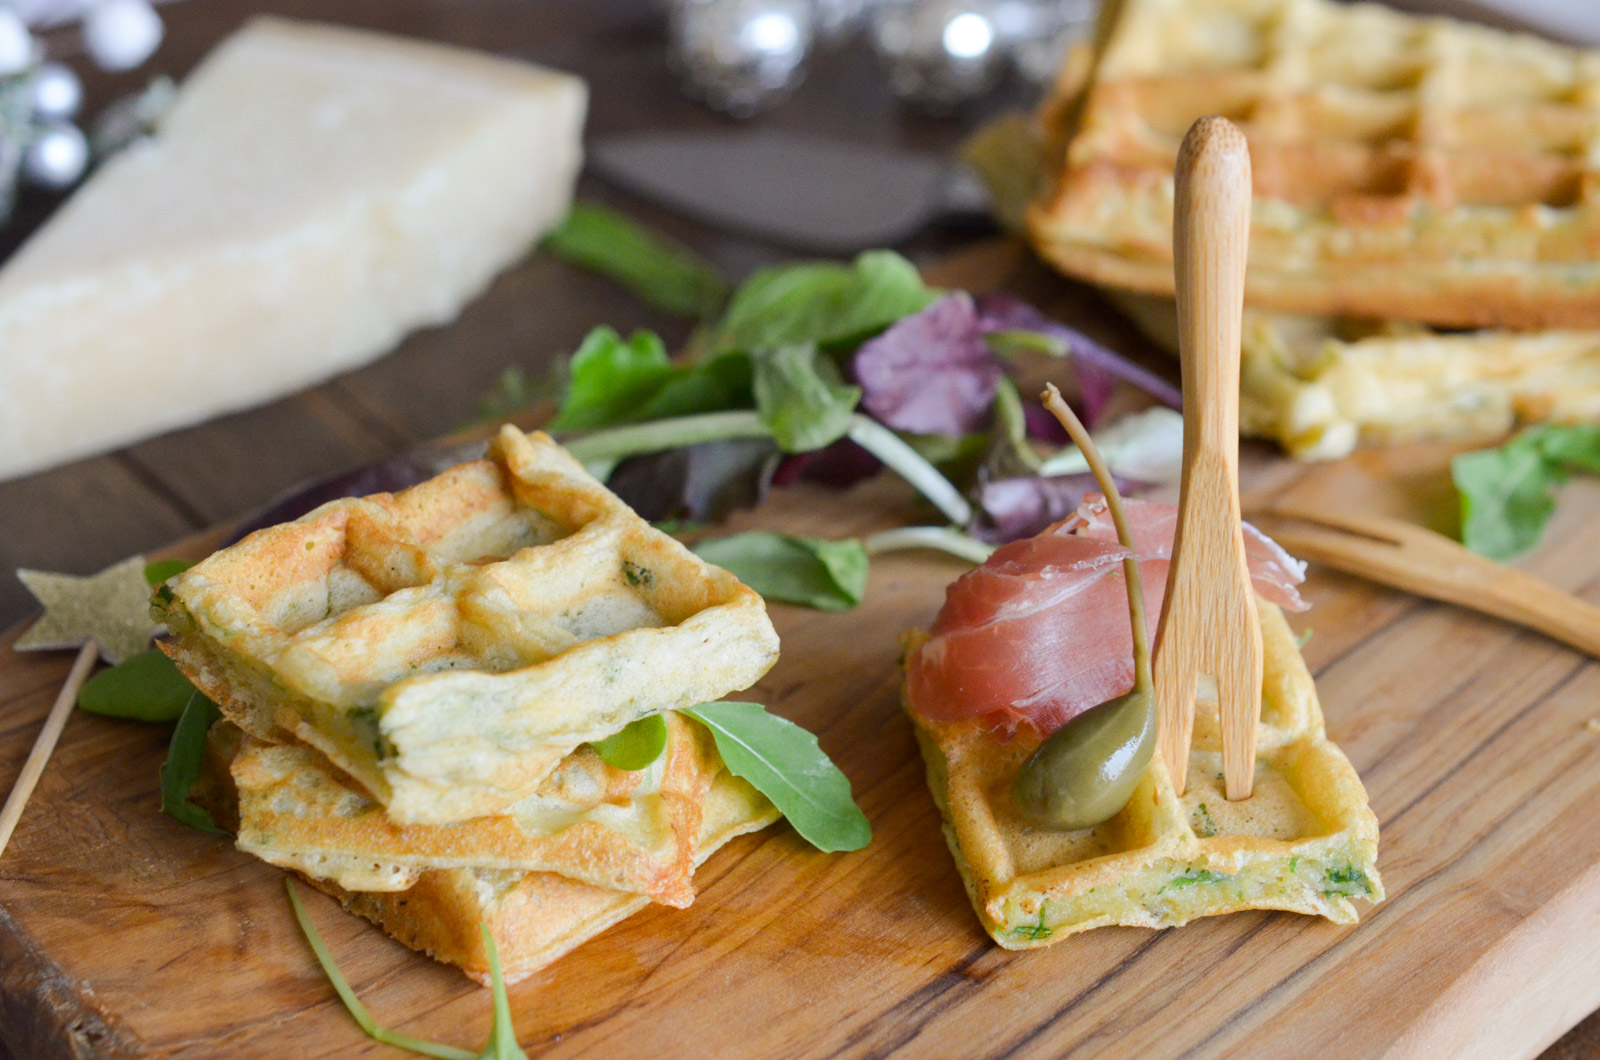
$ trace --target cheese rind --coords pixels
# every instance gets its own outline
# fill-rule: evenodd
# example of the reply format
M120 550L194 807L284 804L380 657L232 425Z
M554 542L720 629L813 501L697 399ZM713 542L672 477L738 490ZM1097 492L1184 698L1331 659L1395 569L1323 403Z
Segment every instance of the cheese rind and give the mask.
M586 89L581 80L525 63L362 31L259 18L224 42L189 78L155 137L109 160L0 272L0 481L280 396L371 360L416 327L444 323L564 214L579 165Z

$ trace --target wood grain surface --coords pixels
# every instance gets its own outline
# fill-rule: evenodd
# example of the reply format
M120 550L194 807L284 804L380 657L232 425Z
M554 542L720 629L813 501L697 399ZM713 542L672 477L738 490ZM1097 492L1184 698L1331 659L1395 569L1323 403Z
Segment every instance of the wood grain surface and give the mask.
M868 851L837 857L814 854L782 826L735 843L703 868L693 909L645 911L512 991L524 1046L534 1053L618 1055L1132 1055L1303 1052L1330 1046L1354 1058L1397 1043L1425 1056L1454 1041L1493 1056L1528 1055L1599 1004L1593 808L1600 770L1596 666L1531 634L1314 570L1307 656L1317 674L1331 728L1366 776L1384 827L1382 862L1392 900L1353 930L1287 916L1248 915L1163 933L1112 930L1033 954L1004 954L980 934L940 838L907 727L895 711L894 637L903 623L926 620L959 564L891 556L875 564L868 607L839 616L776 608L786 650L760 698L814 728L849 774L878 834ZM201 1055L395 1055L359 1037L332 996L290 920L277 873L158 814L154 783L166 730L76 716L0 871L0 1057ZM539 372L595 323L655 327L674 343L686 330L600 281L536 256L504 276L451 327L418 333L380 363L294 398L0 487L0 563L86 573L247 511L298 480L339 470L460 426L506 366ZM658 7L632 0L196 0L163 8L169 32L154 67L178 75L254 10L383 28L534 58L586 75L593 89L590 134L646 127L718 128L725 122L678 96L664 62ZM487 1028L486 996L454 972L405 951L319 897L308 896L325 936L381 1021L476 1048ZM763 123L860 142L948 151L985 108L934 119L895 106L861 45L821 57L801 94ZM6 651L0 637L0 786L10 785L72 655L20 657ZM1417 453L1414 467L1348 462L1317 486L1378 511L1437 517L1444 497L1437 453ZM1600 598L1600 559L1589 546L1600 497L1584 482L1570 488L1549 543L1527 566L1593 601ZM857 519L893 517L906 498L881 488L846 498L784 494L759 520L841 534ZM737 274L785 252L672 218L586 179L582 191L649 218ZM1144 347L1094 296L1025 268L1011 283L1121 349ZM1546 1060L1600 1058L1600 1018L1591 1018L1547 1051ZM34 196L0 237L3 254L56 205ZM32 609L18 584L0 577L0 626ZM91 106L140 83L133 74L88 79ZM998 283L1010 270L980 256L963 274ZM917 239L912 254L946 249L958 233ZM1284 473L1249 453L1256 474Z

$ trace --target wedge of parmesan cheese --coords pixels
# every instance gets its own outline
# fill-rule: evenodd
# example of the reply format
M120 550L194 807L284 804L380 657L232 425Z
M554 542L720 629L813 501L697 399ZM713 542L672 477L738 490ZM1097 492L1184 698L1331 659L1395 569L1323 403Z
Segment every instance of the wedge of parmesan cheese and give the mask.
M507 264L522 256L565 213L578 167L586 88L581 80L517 61L349 29L259 18L227 40L189 77L155 136L112 159L0 270L0 479L13 477L277 397L377 357L413 328L448 321Z

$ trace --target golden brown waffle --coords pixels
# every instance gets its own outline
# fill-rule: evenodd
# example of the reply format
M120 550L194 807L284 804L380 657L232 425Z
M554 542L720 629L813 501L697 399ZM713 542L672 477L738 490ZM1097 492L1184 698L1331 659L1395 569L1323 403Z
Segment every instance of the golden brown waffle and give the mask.
M397 824L444 824L504 812L527 796L575 747L613 734L638 717L719 698L754 683L777 659L778 640L760 596L643 521L549 438L505 427L491 445L488 460L461 465L400 494L334 501L291 523L259 531L172 579L157 597L157 611L174 636L164 647L188 676L244 730L269 743L295 738L319 751L378 800Z
M704 797L722 763L707 731L669 712L667 748L648 770L627 771L608 766L587 746L574 751L530 795L506 814L447 825L397 825L378 804L345 780L314 751L301 746L266 744L247 736L232 761L231 774L238 796L237 847L270 863L326 879L351 891L403 891L414 885L423 869L467 868L550 872L593 886L646 896L662 904L684 907L693 901L694 851Z
M555 871L524 871L476 867L395 867L406 876L406 888L364 892L323 877L329 862L289 865L310 882L409 946L462 968L469 976L487 986L490 972L478 925L486 925L496 943L507 982L516 982L617 922L652 903L651 895L596 885L566 874L572 866L591 876L596 864L578 851L575 860ZM680 786L693 813L680 814L675 824L684 825L688 874L733 837L763 828L779 818L778 810L749 784L726 771L713 745L699 726L672 718L672 755L682 760L668 765L669 772L686 766L695 776ZM259 838L261 790L251 790L249 754L261 748L224 719L208 735L205 769L193 795L222 825L238 829L242 849L249 835ZM293 805L297 816L315 809L338 813L315 795L309 801L281 788L268 796ZM493 842L498 832L490 827L470 841ZM438 835L422 838L413 854L431 842L437 851ZM411 837L439 829L411 828L398 830ZM352 868L363 853L356 853L347 862ZM568 787L583 783L570 777Z
M1274 909L1321 915L1340 923L1358 919L1352 897L1380 901L1385 894L1376 867L1378 823L1359 778L1341 751L1327 739L1315 690L1288 625L1277 606L1258 600L1264 640L1265 676L1254 795L1234 803L1224 796L1216 701L1198 703L1186 794L1177 797L1160 754L1124 809L1110 821L1090 829L1062 833L1027 825L1012 809L1009 790L1018 770L1040 741L1026 725L1014 739L997 736L976 719L944 724L925 721L907 704L927 766L929 786L944 818L946 839L983 926L1000 945L1011 950L1042 946L1087 929L1112 925L1171 928L1200 917L1251 909Z
M1525 422L1584 423L1600 421L1600 331L1517 332L1497 330L1443 332L1418 324L1367 322L1249 310L1244 316L1240 423L1243 434L1273 439L1299 460L1328 460L1347 455L1359 445L1392 445L1425 440L1491 442ZM1111 300L1155 340L1177 353L1176 317L1172 299L1108 291Z
M1028 232L1042 255L1069 274L1122 289L1172 292L1173 165L1182 136L1195 118L1219 113L1241 124L1251 144L1255 193L1246 298L1252 306L1342 316L1417 320L1457 327L1600 328L1600 54L1450 20L1405 15L1374 4L1307 0L1114 0L1106 10L1105 42L1081 108L1071 105L1075 79L1065 76L1044 120L1072 124L1054 188L1028 211Z

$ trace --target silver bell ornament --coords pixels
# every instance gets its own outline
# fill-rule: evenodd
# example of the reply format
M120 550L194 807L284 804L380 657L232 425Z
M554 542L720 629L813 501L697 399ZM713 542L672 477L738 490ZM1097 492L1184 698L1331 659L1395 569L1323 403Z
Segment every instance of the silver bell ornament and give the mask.
M40 127L32 140L26 147L22 162L22 173L31 184L51 190L64 190L78 181L86 170L89 159L89 145L83 132L74 125L66 122L53 122Z
M10 77L22 73L36 61L36 45L26 24L16 12L7 7L0 7L0 77Z
M29 79L28 88L30 110L35 119L43 121L67 121L76 116L82 101L82 86L76 74L68 67L59 63L47 62L40 65Z
M872 44L886 67L891 88L899 97L933 109L948 109L989 92L1002 76L1007 58L1004 42L995 23L993 3L988 0L900 0L879 4L872 13Z
M812 44L814 26L811 0L677 0L671 15L669 58L691 92L715 108L740 118L749 116L788 97L804 77L804 64Z
M108 71L115 72L130 70L140 65L152 55L162 40L164 33L162 20L148 0L97 0L86 9L83 18L83 38L85 47L97 65Z

